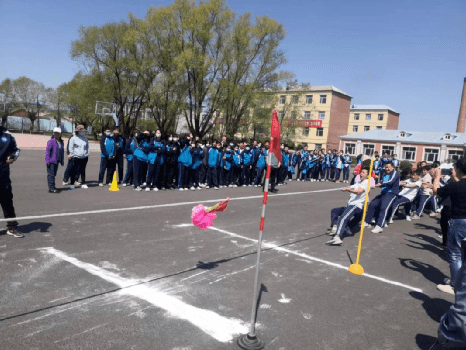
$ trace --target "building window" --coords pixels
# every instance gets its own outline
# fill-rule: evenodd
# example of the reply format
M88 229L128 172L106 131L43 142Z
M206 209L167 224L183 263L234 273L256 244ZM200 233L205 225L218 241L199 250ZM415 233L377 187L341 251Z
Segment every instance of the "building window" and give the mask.
M393 155L395 150L395 146L393 146L383 145L381 151L382 154L385 154L386 153L390 155Z
M384 128L381 126L376 126L376 129L380 130Z
M319 120L325 120L325 111L320 111L318 115Z
M378 114L378 121L383 121L383 114Z
M424 161L429 162L433 162L438 161L439 151L438 149L425 148L424 151Z
M285 118L285 113L283 112L279 112L279 116L280 120L283 120L284 116Z
M296 119L297 117L297 112L296 111L292 111L291 114L291 119Z
M374 153L375 149L375 145L371 144L363 144L363 154L365 155L372 156Z
M279 101L280 104L285 104L286 102L286 95L281 95Z
M320 104L326 104L326 97L328 96L324 95L320 95Z
M315 149L319 151L320 150L322 149L322 144L315 144Z
M317 128L316 131L316 136L319 137L323 137L323 128Z
M354 116L354 120L359 120L360 118L360 114L359 113L355 113Z
M353 132L358 132L358 127L359 126L355 125L353 127Z
M463 157L464 153L462 150L449 150L448 153L448 159L449 159L454 162L458 161L459 159L459 158Z
M299 102L299 95L294 95L293 98L293 103L296 104Z
M310 131L309 127L305 127L307 128L303 128L302 135L303 136L307 136L305 137L309 136L309 129Z
M306 104L312 104L313 99L313 95L306 95Z
M371 119L371 114L366 114L365 119L366 120L370 121Z
M416 159L416 147L403 147L402 150L402 159L410 161L415 161Z
M355 155L356 153L356 144L354 143L345 143L345 153L351 155Z
M364 126L364 131L369 131L370 130L370 126Z
M304 119L308 119L307 120L311 119L311 112L309 111L305 111L304 114Z

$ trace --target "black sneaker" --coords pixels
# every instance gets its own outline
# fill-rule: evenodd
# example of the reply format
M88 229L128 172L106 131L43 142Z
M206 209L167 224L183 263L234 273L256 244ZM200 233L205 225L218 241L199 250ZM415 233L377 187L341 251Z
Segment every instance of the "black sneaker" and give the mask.
M22 238L25 236L22 233L16 230L7 230L7 234L15 237L16 238Z

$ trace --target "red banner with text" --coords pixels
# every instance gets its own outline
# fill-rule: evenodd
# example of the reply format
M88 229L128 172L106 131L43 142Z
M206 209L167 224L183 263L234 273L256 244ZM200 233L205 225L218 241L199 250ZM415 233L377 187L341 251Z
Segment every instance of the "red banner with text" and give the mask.
M322 126L322 120L316 120L296 119L287 119L283 121L284 126L291 127L298 127L321 128Z

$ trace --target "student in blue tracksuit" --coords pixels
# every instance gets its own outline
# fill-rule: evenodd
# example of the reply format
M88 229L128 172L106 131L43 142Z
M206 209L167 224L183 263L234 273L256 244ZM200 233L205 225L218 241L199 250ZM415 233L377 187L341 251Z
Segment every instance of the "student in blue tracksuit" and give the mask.
M385 169L384 171L386 163L391 163L391 158L390 160L389 154L385 153L384 153L381 159L381 163L380 178L381 179L383 178L385 174L384 175Z
M296 180L299 181L300 181L301 175L300 164L301 152L298 148L294 154L293 156L292 163L292 167L295 168L296 168Z
M382 167L382 163L378 155L377 154L374 158L373 166L373 170L376 175L377 182L379 182L379 180L381 172Z
M190 189L188 187L189 168L192 163L192 156L190 151L190 147L191 135L183 139L180 143L180 154L178 158L178 189L181 191Z
M349 177L352 161L352 157L347 154L347 155L344 156L344 160L343 177L343 182L345 183L349 183Z
M157 130L154 138L151 139L149 147L150 152L148 156L148 163L149 169L146 182L147 184L146 191L150 191L152 187L154 191L158 191L161 189L162 185L163 168L165 151L166 151L166 142L161 139L161 134L160 130Z
M381 182L375 186L377 187L381 187L382 191L380 195L374 198L371 202L367 211L366 226L370 226L370 225L374 219L376 223L376 227L371 231L374 233L381 233L387 221L387 217L394 202L399 194L400 183L400 179L398 171L396 171L392 163L385 163L384 176Z
M337 151L335 150L333 150L330 156L330 177L329 179L330 181L335 180L336 170L336 164L338 156L337 155Z
M341 172L344 168L344 161L343 152L342 150L337 154L336 154L334 158L335 162L335 175L334 179L336 183L340 183L340 176Z
M315 179L316 173L316 169L318 169L318 153L315 149L314 151L309 152L309 171L307 175L307 179L312 182L316 181Z
M252 186L250 182L250 173L252 168L253 156L251 152L251 148L250 145L246 145L243 152L241 153L242 179L242 185L243 187Z
M302 151L301 150L300 162L299 166L301 174L301 181L306 181L309 168L309 157L308 146L306 145L304 145L304 147ZM300 181L299 178L298 181Z
M123 186L129 186L133 184L133 154L136 149L137 145L135 139L131 137L130 137L126 140L125 145L125 154L127 162L127 168L125 176L123 182ZM138 132L136 129L133 133L133 135L135 138Z
M290 149L289 148L288 155L288 163L287 170L288 180L291 181L292 181L294 173L295 173L295 166L293 166L293 164L294 150Z
M219 167L220 153L218 149L217 148L217 143L215 140L212 147L209 150L208 155L207 153L208 179L208 184L205 188L214 188L218 190L219 189L218 178L218 173L217 171Z
M141 134L137 134L136 138L137 144L135 151L133 153L133 174L134 190L138 191L142 191L141 182L146 180L146 173L145 169L147 169L148 158L150 151L150 133L147 129Z
M279 170L279 176L278 185L280 186L285 185L285 181L287 177L289 162L289 155L288 151L289 149L288 145L282 143L281 147L282 159L281 166Z
M400 166L400 162L397 158L397 156L398 155L394 154L391 161L394 167L397 172Z
M221 170L223 174L224 184L225 187L233 187L231 176L232 172L233 155L231 147L231 144L227 144L223 153L222 160L222 168Z
M204 153L200 143L196 143L193 139L191 142L190 151L192 159L192 163L189 169L189 181L191 190L197 190L195 189L201 190L201 187L199 185L199 172L200 168L203 164Z
M239 183L240 174L241 170L241 156L240 152L239 147L240 146L236 145L233 151L233 160L231 174L232 179L233 187L237 187Z
M324 148L323 150L322 148L319 163L320 179L321 183L323 181L325 181L327 168L326 163L327 165L327 156Z
M118 171L118 183L121 184L123 180L124 172L123 174L124 166L124 157L123 157L125 150L125 138L121 136L118 128L115 128L113 132L114 136L113 137L115 144L115 164Z
M330 150L329 149L327 153L325 156L325 170L326 168L325 177L325 181L329 181L331 179L331 175L332 167L331 169L333 158L332 151Z
M253 144L251 146L251 151L253 158L251 171L250 178L250 184L253 184L255 179L255 172L256 164L258 160L259 155L261 151L257 141L255 140L253 140Z
M165 165L164 188L169 189L174 189L178 187L178 159L180 152L180 145L178 141L178 136L176 133L169 136L168 143L166 143L165 156Z
M268 143L266 143L262 148L261 153L260 151L256 165L255 172L254 187L257 187L261 185L261 183L264 171L266 168L266 158L268 154Z
M103 179L105 171L107 172L106 181L107 184L110 185L112 181L116 163L115 158L116 154L115 153L115 142L113 138L113 134L111 133L110 129L107 129L101 139L100 143L101 155L101 160L99 174L99 186L103 187Z
M325 243L328 245L335 246L341 245L345 235L352 235L351 227L356 226L361 219L365 200L368 183L369 168L361 168L360 178L361 180L353 185L342 188L342 191L352 193L346 207L334 208L331 212L331 223L330 228L326 233L334 237L329 241Z

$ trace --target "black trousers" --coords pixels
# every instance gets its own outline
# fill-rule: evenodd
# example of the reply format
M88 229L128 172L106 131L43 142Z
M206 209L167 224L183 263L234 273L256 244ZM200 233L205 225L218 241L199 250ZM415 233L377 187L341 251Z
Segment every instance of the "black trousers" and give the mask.
M279 172L279 168L275 168L271 167L271 170L269 182L271 187L271 190L274 190L277 183L278 174ZM265 186L266 180L264 180L263 187L264 190L265 188ZM267 168L266 167L265 174L267 170Z
M8 180L8 182L0 185L0 203L3 211L4 219L12 218L16 218L15 211L13 204L13 196L11 184ZM18 222L14 220L15 221L7 221L7 226L9 230L11 230L18 226Z

